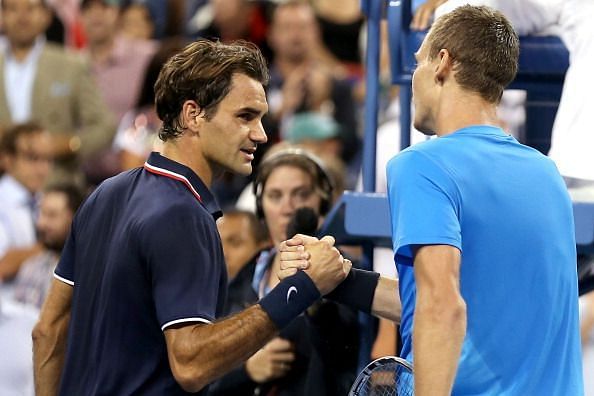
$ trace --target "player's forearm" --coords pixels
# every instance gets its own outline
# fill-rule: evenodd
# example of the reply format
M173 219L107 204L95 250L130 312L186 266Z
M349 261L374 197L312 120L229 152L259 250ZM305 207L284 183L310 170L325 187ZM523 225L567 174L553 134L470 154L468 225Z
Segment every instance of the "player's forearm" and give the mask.
M278 330L269 317L259 305L255 305L239 313L214 324L191 326L191 333L177 339L175 347L176 353L170 353L169 359L176 379L185 390L191 392L196 392L234 368L246 360L264 345Z
M372 307L372 314L379 317L394 321L394 322L399 323L401 318L401 304L398 289L398 280L381 276L378 281L373 300Z
M450 396L459 360L462 345L466 330L466 309L465 304L461 297L453 297L449 300L441 301L417 295L417 305L415 310L413 340L415 380L415 396Z
M35 394L38 396L49 396L58 394L59 387L65 356L68 325L70 316L63 318L52 327L47 327L41 323L36 326L33 331L33 355L35 388Z
M209 383L231 370L245 360L263 346L278 330L283 328L320 298L320 292L317 285L308 274L302 271L283 280L254 306L217 323L206 325L181 325L165 329L165 335L170 365L176 381L188 392L197 392ZM332 281L336 283L339 279L332 279L334 272L324 273L328 268L319 268L311 274L323 285L322 290L328 290L328 283Z

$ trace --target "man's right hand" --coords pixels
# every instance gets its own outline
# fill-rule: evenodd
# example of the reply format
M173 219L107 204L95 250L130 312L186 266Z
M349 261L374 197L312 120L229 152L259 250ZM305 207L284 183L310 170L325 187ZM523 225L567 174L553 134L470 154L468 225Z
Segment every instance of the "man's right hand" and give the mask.
M322 295L328 294L340 283L345 279L349 272L352 264L349 260L344 259L340 253L334 246L335 241L332 236L326 236L319 240L316 238L299 234L292 238L281 243L279 249L281 269L278 275L281 280L288 276L295 274L298 270L304 270L310 277Z

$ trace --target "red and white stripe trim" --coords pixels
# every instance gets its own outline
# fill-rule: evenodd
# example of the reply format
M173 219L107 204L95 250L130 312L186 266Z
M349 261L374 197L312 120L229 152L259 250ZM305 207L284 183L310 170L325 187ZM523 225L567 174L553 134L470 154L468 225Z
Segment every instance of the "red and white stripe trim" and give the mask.
M144 168L149 172L183 182L190 190L197 199L202 203L202 199L200 195L195 189L187 178L184 176L166 169L160 168L152 165L145 161Z

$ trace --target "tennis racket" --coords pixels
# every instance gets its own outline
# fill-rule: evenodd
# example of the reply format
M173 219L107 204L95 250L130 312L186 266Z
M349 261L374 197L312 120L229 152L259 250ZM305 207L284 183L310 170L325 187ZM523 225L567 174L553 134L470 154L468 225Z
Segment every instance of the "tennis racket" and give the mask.
M414 396L414 383L412 365L405 360L397 357L389 356L385 356L377 359L368 364L357 377L349 392L349 396Z

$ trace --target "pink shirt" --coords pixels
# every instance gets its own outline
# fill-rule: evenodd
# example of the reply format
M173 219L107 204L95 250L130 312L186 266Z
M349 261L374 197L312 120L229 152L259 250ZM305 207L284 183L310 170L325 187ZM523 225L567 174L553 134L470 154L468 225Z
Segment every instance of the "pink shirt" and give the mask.
M125 113L135 107L143 82L146 68L157 48L155 42L134 40L117 36L112 54L105 61L92 63L91 68L97 84L108 107L119 121Z

